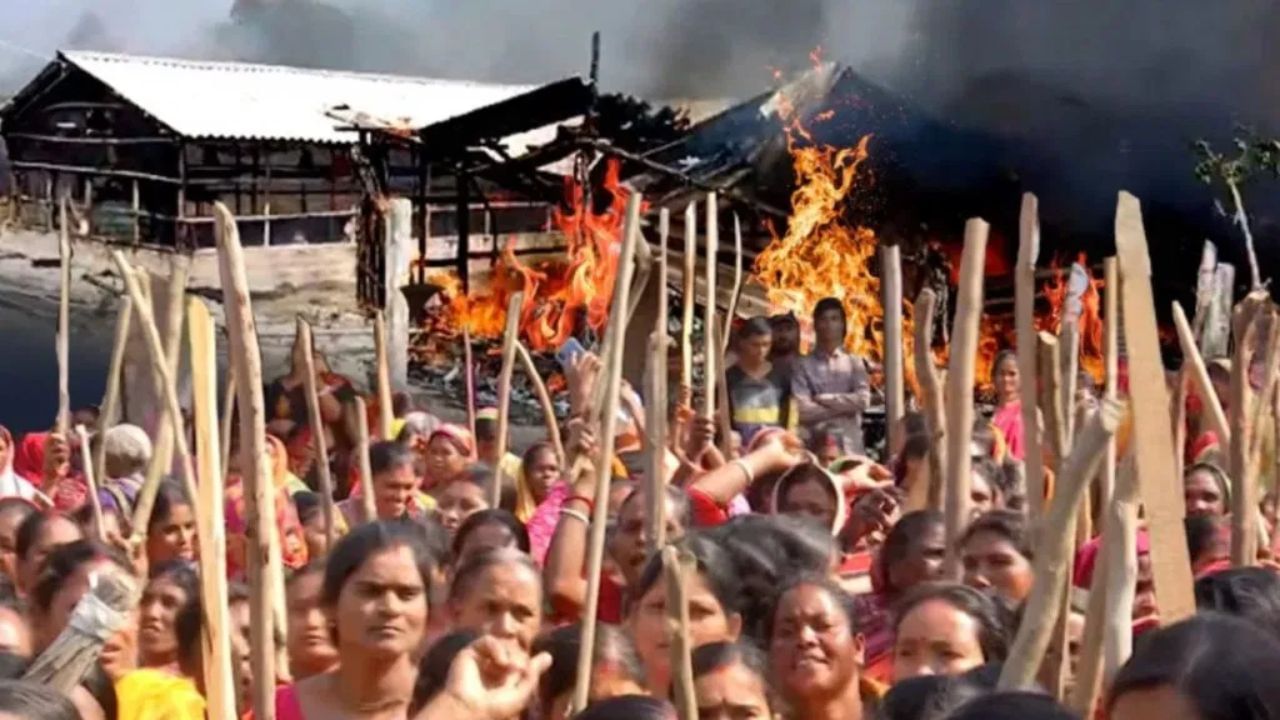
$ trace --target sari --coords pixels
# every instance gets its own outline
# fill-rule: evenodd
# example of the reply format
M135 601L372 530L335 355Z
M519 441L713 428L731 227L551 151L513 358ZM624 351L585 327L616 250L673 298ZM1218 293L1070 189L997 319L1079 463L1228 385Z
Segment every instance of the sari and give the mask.
M1007 455L1019 460L1025 460L1024 431L1022 412L1022 405L1019 401L1005 404L997 409L992 418L991 423L1004 439Z
M118 707L116 717L120 720L205 720L205 700L191 679L155 669L139 669L127 673L115 683Z
M64 468L65 473L50 484L46 484L44 476L44 466L51 433L28 433L14 449L12 467L16 475L27 481L37 492L36 498L49 503L54 509L69 513L78 510L88 499L87 485L81 475L71 473L70 468Z
M9 449L6 459L0 470L0 498L17 497L28 500L34 500L38 492L34 484L14 471L14 457L17 451L12 435L6 427L0 425L0 444L6 445Z
M301 483L288 470L282 443L272 436L268 436L268 445L272 452L272 478L275 495L274 501L278 536L285 568L296 569L304 567L309 560L305 534L292 500L291 481ZM228 480L224 495L224 508L226 528L227 565L229 578L241 578L247 566L248 534L244 483L241 476L233 476Z

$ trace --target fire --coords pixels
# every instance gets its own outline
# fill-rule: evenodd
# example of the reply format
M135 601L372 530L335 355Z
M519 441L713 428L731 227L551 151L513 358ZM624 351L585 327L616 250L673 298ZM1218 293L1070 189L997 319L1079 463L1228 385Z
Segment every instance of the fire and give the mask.
M1089 274L1089 283L1081 297L1082 311L1078 324L1079 334L1079 368L1090 375L1097 382L1103 382L1105 368L1104 351L1104 327L1101 309L1100 290L1106 283L1089 271L1086 253L1079 253L1076 263L1084 267ZM1049 307L1047 312L1036 316L1036 329L1057 334L1061 331L1063 311L1068 289L1066 279L1066 270L1055 260L1050 266L1055 272L1045 286L1043 293Z
M465 326L474 338L496 338L504 332L508 300L515 292L524 292L519 324L520 335L531 351L553 351L580 329L582 322L599 333L607 320L617 270L626 205L630 192L621 186L619 162L609 159L602 184L592 191L608 200L601 209L587 198L582 184L572 177L565 178L564 207L553 211L553 223L566 239L565 257L526 265L515 255L513 244L508 241L494 270L492 280L484 290L463 295L457 276L446 273L435 273L428 280L442 287L448 304L436 324L458 331Z

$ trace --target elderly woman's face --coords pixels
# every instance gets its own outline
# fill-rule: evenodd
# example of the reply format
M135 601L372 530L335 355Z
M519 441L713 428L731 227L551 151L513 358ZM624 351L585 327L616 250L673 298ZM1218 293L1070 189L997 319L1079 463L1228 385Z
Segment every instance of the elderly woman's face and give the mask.
M1198 469L1188 474L1184 482L1184 499L1186 507L1186 514L1190 516L1222 516L1226 514L1225 498L1216 479L1211 471L1203 469Z

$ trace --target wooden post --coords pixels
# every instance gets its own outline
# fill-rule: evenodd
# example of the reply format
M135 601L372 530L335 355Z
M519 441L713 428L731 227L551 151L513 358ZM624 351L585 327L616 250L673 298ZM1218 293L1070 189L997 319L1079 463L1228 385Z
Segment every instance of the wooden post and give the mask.
M1063 412L1061 405L1061 374L1058 362L1059 356L1058 341L1054 336L1046 332L1040 332L1037 338L1037 349L1040 369L1044 370L1039 397L1040 411L1044 421L1044 436L1053 454L1053 462L1059 473L1069 448L1065 435Z
M165 361L176 382L180 368L181 345L184 316L183 299L189 271L190 260L185 255L171 255L170 273L166 287L165 327L164 344ZM147 471L147 482L158 482L172 471L175 438L172 424L163 420L157 429L153 455ZM167 411L162 405L162 413Z
M639 235L640 195L634 192L629 198L618 272L606 333L604 367L600 380L605 388L599 419L602 431L598 434L601 450L595 463L596 487L587 564L587 590L582 618L583 628L572 707L575 714L586 707L589 697L592 661L594 656L601 572L603 564L605 532L608 519L608 499L610 490L621 379L621 369L626 334L624 320L633 272L633 260Z
M1128 351L1131 403L1134 408L1132 444L1137 464L1138 484L1148 523L1151 543L1150 555L1162 621L1170 625L1195 613L1195 604L1192 589L1191 565L1185 540L1183 521L1185 510L1180 478L1174 476L1172 439L1166 414L1150 410L1169 407L1161 360L1151 284L1151 268L1139 202L1134 196L1122 191L1119 198L1116 222L1116 242L1120 268L1123 305L1124 334Z
M659 289L658 305L653 331L649 338L645 393L645 409L647 510L646 514L648 549L650 556L666 545L666 466L668 406L667 402L668 314L667 259L670 212L664 207L660 212L659 225L658 283Z
M101 541L106 541L104 530L101 503L98 493L98 482L94 473L93 463L91 455L89 434L82 424L77 424L74 431L80 442L81 457L94 526L94 536Z
M959 538L969 520L971 472L971 454L969 449L974 421L974 399L975 361L978 349L980 319L982 308L984 262L989 226L981 219L970 219L966 225L964 250L962 256L951 349L946 384L947 429L946 444L947 449L945 519L948 551L943 573L949 577L958 577L960 573Z
M681 373L680 378L682 398L692 391L692 330L695 300L695 283L697 246L696 203L690 203L685 211L684 228L683 285L681 335Z
M203 665L208 717L217 720L236 720L236 689L232 675L225 527L223 523L207 519L199 524L201 600L205 620L203 635ZM223 468L220 463L216 343L213 321L203 300L192 298L187 303L187 320L192 377L193 414L200 482L198 503L201 508L220 508L224 502Z
M1046 535L1035 559L1035 582L1026 604L1024 617L1035 618L1034 622L1022 622L1000 676L998 689L1003 691L1029 689L1034 681L1061 609L1061 597L1069 577L1074 529L1071 516L1079 505L1087 486L1104 459L1107 440L1115 433L1122 410L1118 404L1106 400L1081 433L1078 442L1065 462L1044 525Z
M392 395L387 349L386 320L382 310L376 310L374 320L375 355L377 366L376 371L380 426L379 431L379 437L384 440L393 440L392 433L394 418Z
M888 448L899 448L904 440L900 435L899 422L905 410L905 392L903 355L905 346L903 339L903 314L900 248L897 244L881 246L882 285L884 316L884 364L887 442Z
M256 720L275 720L274 694L277 676L272 592L275 585L273 578L282 573L281 558L271 552L271 538L276 516L268 513L273 504L274 487L267 463L266 433L260 353L241 244L235 218L221 201L213 205L219 262L230 347L229 356L236 367L236 382L239 411L241 468L248 533L248 573L251 590L250 607L250 660L254 682L252 687L253 709Z
M1105 380L1104 397L1114 401L1119 400L1119 344L1121 319L1119 315L1120 280L1117 260L1114 256L1104 259L1104 281L1106 293L1104 297L1104 362ZM1108 453L1100 479L1099 502L1100 513L1106 511L1100 510L1110 506L1115 487L1117 456L1116 442L1114 436L1108 445Z
M58 366L58 381L59 393L58 414L56 424L58 433L65 441L69 441L70 421L69 366L69 298L71 279L71 252L68 221L68 200L64 195L60 200L59 208L60 218L59 250L60 264L60 280L58 326L56 341L56 350Z
M236 367L234 363L229 362L226 375L226 385L223 398L222 411L220 422L221 465L225 472L230 466L232 427L232 422L235 414L237 381L236 376Z
M667 630L670 641L670 658L673 698L679 720L698 720L697 702L691 658L693 646L690 634L687 579L693 568L694 561L687 551L682 553L676 546L666 546L661 553L666 589Z
M1270 307L1259 313L1259 318L1270 316L1270 329L1266 350L1263 381L1253 409L1250 426L1248 449L1242 486L1246 491L1249 513L1253 518L1253 527L1244 529L1258 543L1269 544L1269 538L1260 519L1260 504L1258 500L1258 478L1262 457L1262 446L1264 439L1261 431L1266 414L1274 409L1272 400L1276 391L1277 381L1280 376L1280 316ZM1256 547L1253 555L1248 557L1247 564L1255 564L1258 556ZM1273 417L1273 423L1280 419ZM1233 520L1236 512L1233 507Z
M1015 273L1015 320L1017 336L1017 358L1019 370L1024 440L1024 467L1026 486L1028 514L1033 523L1038 520L1044 509L1045 493L1040 432L1036 401L1037 393L1036 358L1037 351L1035 322L1035 267L1039 252L1040 232L1038 217L1038 201L1035 195L1028 193L1023 195L1020 219L1020 241Z
M519 325L524 296L523 292L516 292L508 300L502 350L502 364L499 378L498 397L497 457L493 469L490 505L495 508L500 506L502 482L501 458L505 455L508 443L511 384L516 354L516 345L518 341Z
M1197 346L1192 328L1179 304L1175 301L1172 307L1173 320L1184 359L1184 367L1202 400L1202 411L1208 418L1211 428L1219 438L1219 442L1227 457L1230 457L1231 432L1225 412L1209 377L1206 365Z
M297 340L304 349L304 390L306 394L308 413L308 420L312 437L326 539L326 552L332 549L337 539L337 530L332 477L328 457L327 440L319 403L314 358L314 345L311 325L301 317L297 318Z
M706 215L707 233L705 278L706 294L704 313L704 398L703 416L707 418L714 418L716 401L715 388L718 375L716 367L720 347L714 343L713 338L717 315L717 294L716 290L718 243L718 208L716 194L712 192L707 194L706 205Z
M370 435L368 425L368 419L367 406L363 398L357 397L354 401L354 411L357 416L357 427L356 450L360 473L360 484L362 505L366 522L372 522L378 520L370 457Z
M517 340L516 345L516 353L540 404L546 425L548 441L552 444L557 456L562 463L566 461L566 455L551 396L545 384L539 375L531 355L526 347Z
M946 461L947 435L947 419L939 375L932 354L933 322L937 296L931 288L924 288L915 303L915 328L914 349L916 373L922 390L925 415L930 435L929 466L929 484L927 495L927 505L929 509L941 512L945 506L946 488L943 468L947 467ZM918 498L908 504L917 510L919 489L911 493Z
M101 411L100 430L103 434L103 438L94 451L92 470L94 477L101 482L108 481L105 465L106 451L105 434L116 422L120 397L121 374L130 330L133 307L131 297L125 296L120 302L104 398Z
M1233 486L1231 496L1232 550L1232 564L1239 567L1255 564L1257 556L1257 516L1256 479L1249 474L1254 428L1249 423L1253 400L1249 374L1258 341L1258 327L1269 302L1269 294L1266 290L1251 292L1236 308L1233 315L1233 332L1235 344L1231 378L1231 424L1230 473Z
M473 351L469 327L464 322L462 330L463 336L464 365L466 396L466 404L468 429L474 438L476 431L476 403Z

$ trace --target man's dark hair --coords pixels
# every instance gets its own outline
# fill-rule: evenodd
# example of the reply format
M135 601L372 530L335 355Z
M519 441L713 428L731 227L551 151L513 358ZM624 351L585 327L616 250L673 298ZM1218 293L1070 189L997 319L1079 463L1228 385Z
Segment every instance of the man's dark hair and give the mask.
M394 441L381 441L370 446L369 451L371 472L376 475L391 471L405 466L412 467L415 459L412 450Z
M3 679L0 683L0 714L28 720L79 720L79 712L69 699L57 692L40 684Z

